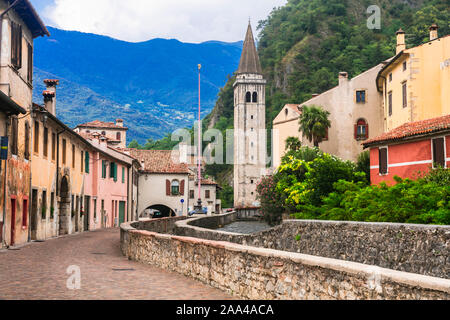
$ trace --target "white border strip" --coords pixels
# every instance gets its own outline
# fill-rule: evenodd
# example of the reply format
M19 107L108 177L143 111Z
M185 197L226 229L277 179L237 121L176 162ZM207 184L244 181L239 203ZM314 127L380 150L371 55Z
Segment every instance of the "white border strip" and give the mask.
M432 160L422 160L424 161L407 162L403 163L391 164L388 165L388 168L392 168L399 167L415 165L426 164L432 164ZM379 169L379 166L371 166L370 168L371 170L378 169ZM450 158L448 158L447 161L450 161Z

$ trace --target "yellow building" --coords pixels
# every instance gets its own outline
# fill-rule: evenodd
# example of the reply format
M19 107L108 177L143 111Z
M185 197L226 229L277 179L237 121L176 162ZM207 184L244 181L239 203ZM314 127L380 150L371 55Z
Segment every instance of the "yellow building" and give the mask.
M405 32L400 29L397 33L397 55L387 63L379 73L377 79L378 90L383 94L384 114L384 132L395 129L405 123L424 120L450 114L450 35L438 38L438 25L431 25L430 30L430 41L414 48L406 49Z

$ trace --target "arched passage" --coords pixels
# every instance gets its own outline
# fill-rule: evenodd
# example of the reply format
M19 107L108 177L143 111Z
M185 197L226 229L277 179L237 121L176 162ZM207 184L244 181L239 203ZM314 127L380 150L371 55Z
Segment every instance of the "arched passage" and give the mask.
M148 207L141 213L140 218L146 218L151 217L155 211L161 213L156 216L159 217L172 217L176 216L174 209L173 211L170 207L163 205L158 205L152 205Z
M59 235L65 235L69 233L69 226L70 208L70 204L69 181L67 177L68 176L64 176L61 181L60 188L60 192L59 213Z

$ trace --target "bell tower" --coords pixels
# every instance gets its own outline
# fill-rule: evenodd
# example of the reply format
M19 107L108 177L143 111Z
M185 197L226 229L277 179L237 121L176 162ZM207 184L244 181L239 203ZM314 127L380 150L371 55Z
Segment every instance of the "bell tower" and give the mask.
M266 80L264 79L261 66L256 48L251 26L249 23L239 67L236 76L236 81L234 85L234 188L234 200L236 208L249 208L258 207L256 188L257 183L266 171L266 121L265 94Z

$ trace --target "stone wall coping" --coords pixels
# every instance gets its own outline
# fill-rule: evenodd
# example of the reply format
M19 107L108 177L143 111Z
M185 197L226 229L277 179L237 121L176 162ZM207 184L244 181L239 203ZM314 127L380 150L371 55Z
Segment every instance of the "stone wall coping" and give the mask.
M364 226L387 227L401 228L426 229L432 230L435 229L441 229L450 231L450 226L442 225L432 225L410 224L397 223L379 222L369 222L347 221L339 221L317 220L297 220L293 219L291 220L284 220L282 224L313 224L318 225L316 224L333 225L347 225Z
M210 232L213 231L218 234L228 235L233 236L242 236L243 234L236 233L217 230L204 228L196 226L191 225L192 222L206 218L207 217L197 217L199 218L194 218L175 222L176 227L183 228L187 228L198 231L203 232L201 231L206 231ZM235 213L228 213L226 214L218 215L215 217L220 217L230 215Z
M368 277L378 275L381 279L404 284L410 286L419 287L431 290L444 292L450 294L450 280L446 279L393 270L370 265L347 261L321 257L289 252L263 248L259 248L227 242L222 242L202 239L189 237L176 236L133 229L130 233L142 236L176 241L193 244L203 245L226 250L279 259L280 261L275 263L273 267L281 267L284 265L283 261L293 261L291 262L342 272L359 276Z

